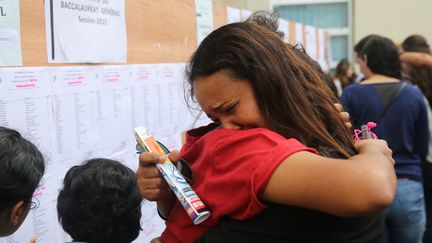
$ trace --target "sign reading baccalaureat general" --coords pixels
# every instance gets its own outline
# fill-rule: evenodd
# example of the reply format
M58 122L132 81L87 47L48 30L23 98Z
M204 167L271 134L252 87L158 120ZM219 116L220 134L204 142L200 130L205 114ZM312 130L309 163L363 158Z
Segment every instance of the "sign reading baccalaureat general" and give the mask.
M127 56L125 17L125 5L124 0L71 0L65 1L45 1L47 37L48 56L51 63L98 63L115 62L117 63L126 62Z

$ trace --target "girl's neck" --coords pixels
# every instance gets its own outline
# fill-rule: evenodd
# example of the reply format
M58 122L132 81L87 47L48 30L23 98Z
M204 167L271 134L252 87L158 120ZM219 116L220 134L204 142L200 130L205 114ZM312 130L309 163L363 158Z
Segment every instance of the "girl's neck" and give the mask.
M373 74L365 80L360 83L364 84L368 84L381 83L391 83L400 82L400 80L395 78L384 75L377 74Z

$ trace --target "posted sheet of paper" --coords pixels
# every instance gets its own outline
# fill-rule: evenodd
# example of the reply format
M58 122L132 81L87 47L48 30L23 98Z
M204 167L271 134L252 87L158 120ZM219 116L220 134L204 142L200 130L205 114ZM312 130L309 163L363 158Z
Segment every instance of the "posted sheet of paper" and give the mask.
M102 66L97 70L96 93L96 112L97 116L96 123L98 135L98 143L97 145L99 156L111 154L124 149L130 143L133 132L129 91L129 87L128 83L130 74L127 66Z
M237 8L227 6L227 24L236 22L240 22L242 18L241 14L241 10Z
M47 68L4 68L0 70L0 126L3 126L18 130L25 137L36 145L48 159L51 157L51 149L53 138L52 108L51 103L51 86L49 78L49 72Z
M299 44L304 44L303 33L303 24L299 23L295 23L295 40L296 44L301 43Z
M329 69L329 64L330 62L328 56L326 52L327 48L326 34L324 30L320 29L318 31L318 47L319 45L318 54L319 62L321 66L321 68L325 71Z
M285 43L288 43L289 41L289 34L290 36L289 29L289 22L287 20L279 18L279 26L278 31L280 31L284 34L283 39Z
M21 42L20 39L20 24L19 5L19 1L15 0L0 0L0 66L21 66L22 64Z
M183 132L199 125L205 125L210 122L206 115L197 111L191 112L185 102L183 91L185 63L165 63L163 64L151 64L96 66L87 66L27 68L0 68L0 126L7 126L18 130L25 137L37 145L46 157L48 162L45 175L33 198L41 203L37 209L31 210L26 220L17 232L9 237L0 238L0 243L15 243L28 242L32 235L36 235L39 243L70 242L70 237L63 231L57 220L56 209L56 199L65 174L71 166L77 165L90 158L101 157L114 159L134 170L138 167L139 163L135 148L136 143L133 134L133 126L147 126L154 136L171 150L181 148ZM143 230L135 242L147 242L160 235L164 228L164 222L158 216L155 203L144 201L142 205L142 214L141 223Z
M247 10L245 9L241 9L241 20L243 21L250 17L252 15L252 11Z
M50 63L122 63L126 62L127 56L127 47L125 21L125 5L124 0L73 0L63 1L45 0L45 7L48 59Z
M213 5L212 1L208 0L195 0L196 10L196 15L197 37L197 45L199 45L202 41L209 33L213 31Z
M92 153L96 148L96 84L96 74L94 70L87 66L81 66L79 67L65 67L53 68L51 72L51 76L53 88L53 101L55 129L55 158L58 163L66 163L64 161L72 165L80 162L78 158L87 158L92 157Z
M158 127L159 102L159 98L157 92L157 69L158 65L154 64L155 65L150 64L146 65L135 65L131 66L131 72L130 91L133 127L143 126L149 129L153 133Z
M306 36L305 44L307 53L312 59L317 60L318 60L317 40L317 30L316 28L312 26L306 25L305 28L305 38Z

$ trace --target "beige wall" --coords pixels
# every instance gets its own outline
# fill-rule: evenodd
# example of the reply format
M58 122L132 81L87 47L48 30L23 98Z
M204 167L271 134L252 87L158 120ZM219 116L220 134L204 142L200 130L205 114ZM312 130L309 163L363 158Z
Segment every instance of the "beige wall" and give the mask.
M213 2L220 2L224 3L229 6L238 8L242 9L246 9L251 11L262 10L269 10L269 1L267 0L213 0Z
M414 34L419 34L424 36L431 45L432 41L432 0L353 0L353 38L354 44L368 34L378 34L390 38L396 43L401 43L407 36Z

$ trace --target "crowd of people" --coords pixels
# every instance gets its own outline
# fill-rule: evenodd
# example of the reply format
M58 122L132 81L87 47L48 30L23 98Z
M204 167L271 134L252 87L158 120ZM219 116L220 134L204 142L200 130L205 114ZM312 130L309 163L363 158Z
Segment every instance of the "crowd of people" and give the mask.
M167 155L175 163L181 158L190 163L193 175L191 185L211 212L210 218L195 226L157 169L156 164L165 161L165 156L148 152L141 153L136 173L116 161L102 158L91 159L69 169L58 196L57 209L59 222L75 242L101 243L106 242L126 243L134 240L140 232L141 200L157 201L159 215L166 220L166 229L154 242L316 242L327 243L432 242L432 190L431 147L432 61L431 51L425 39L417 35L408 37L398 48L390 39L377 35L366 36L355 45L356 61L363 77L360 81L348 60L342 60L337 66L332 83L317 63L308 56L301 47L284 43L274 15L257 12L245 21L222 26L208 35L192 56L186 69L187 81L186 93L191 106L195 101L213 123L188 131L181 151L173 151ZM17 230L32 207L32 197L45 170L44 158L37 148L13 129L0 127L0 236L8 236ZM374 131L380 139L366 139L354 143L351 130L369 122L374 120L378 125Z

